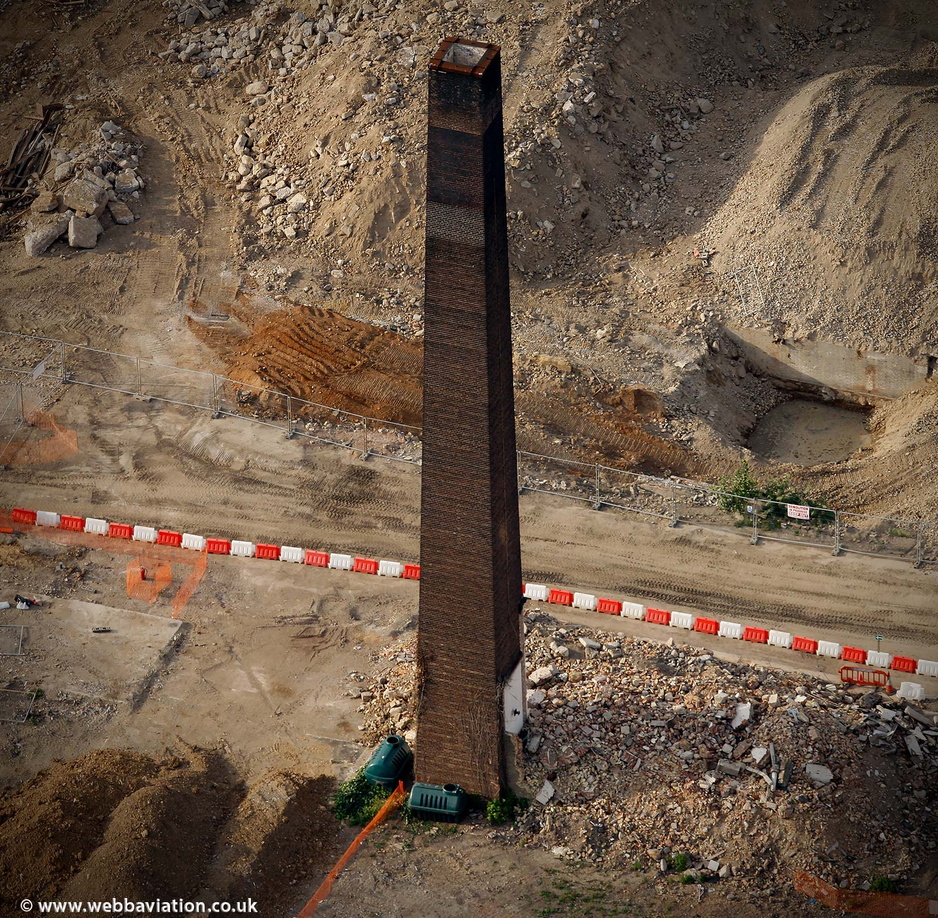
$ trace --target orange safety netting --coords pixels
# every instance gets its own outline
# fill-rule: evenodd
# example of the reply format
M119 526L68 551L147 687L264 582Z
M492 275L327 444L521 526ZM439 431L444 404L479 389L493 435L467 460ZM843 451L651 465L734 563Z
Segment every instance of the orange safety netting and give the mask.
M182 610L197 588L207 568L207 552L202 551L195 562L192 571L180 588L173 600L173 618L177 619Z
M172 583L172 564L149 561L146 557L138 557L128 562L126 572L126 585L128 597L145 601L151 604L155 603L160 593Z
M795 890L814 899L828 908L883 918L927 918L938 913L938 901L890 893L839 889L802 870L795 870L793 882Z
M15 440L0 448L0 464L15 466L34 465L54 462L76 454L78 450L78 438L77 431L59 426L51 414L41 411L37 411L28 416L28 424L35 428L50 432L51 436L38 439Z
M376 815L357 836L324 880L313 896L298 914L296 918L310 918L317 910L319 906L328 896L336 879L374 829L384 822L389 815L400 807L406 797L406 791L402 782L399 782L397 787Z

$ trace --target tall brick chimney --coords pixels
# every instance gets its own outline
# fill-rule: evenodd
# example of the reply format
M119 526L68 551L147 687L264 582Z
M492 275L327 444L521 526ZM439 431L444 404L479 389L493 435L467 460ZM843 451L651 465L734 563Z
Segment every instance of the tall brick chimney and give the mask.
M521 574L514 413L500 59L500 46L446 38L429 63L421 554L418 654L420 687L416 773L418 780L438 784L455 782L471 793L496 797L505 787L504 732L520 730L523 689L521 621Z

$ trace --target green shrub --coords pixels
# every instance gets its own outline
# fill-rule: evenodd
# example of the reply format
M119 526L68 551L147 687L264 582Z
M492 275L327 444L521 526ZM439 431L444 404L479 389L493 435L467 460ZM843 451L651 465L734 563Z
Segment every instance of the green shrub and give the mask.
M687 868L688 862L688 855L685 853L680 853L671 856L671 865L673 869L679 872L683 871Z
M689 885L695 883L697 880L697 876L692 872L681 874L680 881L683 885Z
M888 877L880 876L874 876L870 883L870 891L879 892L896 893L896 885L895 881Z
M510 791L505 794L488 802L485 810L488 821L494 825L500 825L514 820L519 812L523 812L528 807L528 799L518 797Z
M340 786L333 797L332 804L333 812L337 818L352 825L362 826L367 824L377 813L389 795L389 790L383 787L373 785L366 779L363 768L358 773Z

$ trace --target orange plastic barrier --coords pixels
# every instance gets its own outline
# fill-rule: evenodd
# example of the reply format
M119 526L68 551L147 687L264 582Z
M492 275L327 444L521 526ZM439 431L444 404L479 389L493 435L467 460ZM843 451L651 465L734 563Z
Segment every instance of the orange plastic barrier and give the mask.
M32 524L35 524L37 515L36 511L19 508L14 508L12 511L12 518L13 522Z
M353 564L353 571L363 573L377 575L379 566L378 561L366 558L356 557Z
M671 613L669 611L653 608L649 608L646 610L645 621L652 623L666 625L670 624Z
M419 580L421 576L421 568L419 564L405 564L402 575L403 579L410 579Z
M864 664L866 663L867 655L866 650L854 647L844 646L841 655L841 659L850 662Z
M133 533L133 526L129 524L123 524L111 522L109 526L108 536L113 538L128 539L132 539Z
M549 593L548 602L553 604L557 604L565 606L572 606L573 600L573 593L568 591L552 588Z
M598 599L597 610L598 612L616 615L621 615L622 607L622 602L613 600L601 598Z
M328 566L329 560L329 554L324 552L312 550L307 550L305 554L304 564L325 568Z
M60 520L59 528L65 530L83 532L84 530L85 520L83 517L67 515L61 515Z
M795 636L793 639L792 649L798 651L812 654L816 654L818 649L818 640Z
M158 531L156 543L162 545L166 545L176 547L180 547L182 543L182 534L178 532L160 529Z
M841 666L839 672L841 681L848 684L865 685L884 687L890 686L890 678L888 672L878 669L867 669L850 666Z
M760 628L747 626L744 630L742 639L749 642L767 644L769 635L768 630Z
M316 911L329 894L335 881L373 830L386 820L389 815L402 805L406 798L407 793L401 781L398 786L376 815L358 835L330 872L312 897L298 914L296 918L310 918Z
M213 538L208 538L206 541L206 552L214 554L230 554L231 547L231 543L229 540Z
M917 669L917 660L902 656L894 656L890 668L897 671L912 673L915 673Z
M700 617L697 617L695 621L694 628L693 630L699 632L707 634L718 634L719 628L719 621L712 619Z
M255 548L255 557L259 559L276 560L280 560L280 547L276 545L258 543Z

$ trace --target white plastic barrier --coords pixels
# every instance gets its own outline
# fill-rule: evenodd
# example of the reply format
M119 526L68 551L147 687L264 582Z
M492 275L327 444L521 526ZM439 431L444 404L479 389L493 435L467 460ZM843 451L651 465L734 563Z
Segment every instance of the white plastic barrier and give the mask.
M184 533L182 539L182 547L188 549L199 551L204 551L206 546L206 540L203 536L188 533Z
M255 553L255 547L254 543L247 541L232 540L231 544L230 553L233 556L252 558Z
M793 634L774 630L770 630L767 644L787 648L791 648L793 641Z
M572 604L573 607L590 611L595 611L598 604L597 596L590 594L575 592Z
M155 543L157 538L157 531L155 528L146 526L135 525L132 538L136 541L139 541Z
M867 651L867 664L871 666L887 669L891 666L893 655L887 652L873 651Z
M85 521L84 531L87 533L107 535L109 531L109 524L106 520L94 518L86 518Z
M672 611L670 618L670 625L673 627L689 630L693 627L694 621L694 616L689 613L676 612Z
M738 623L727 622L721 621L718 630L718 635L724 637L734 639L741 639L743 631L743 626Z
M384 560L379 560L378 576L401 578L403 573L403 564L396 561Z
M902 682L896 696L909 701L920 701L924 700L925 695L923 686L917 683L911 682Z
M51 527L57 527L60 522L60 516L58 513L45 511L37 511L36 521L37 525Z
M920 659L917 666L916 673L918 675L933 676L938 677L938 662Z
M352 556L345 554L330 553L328 567L332 569L352 571L354 563Z
M305 556L305 552L302 548L291 546L281 546L280 555L280 560L292 563L303 563Z
M631 618L639 621L644 620L646 610L643 604L631 602L623 602L622 607L621 616Z
M834 642L824 641L819 641L818 643L817 656L823 656L830 657L835 659L839 659L842 653L842 645Z
M524 590L524 597L531 600L538 601L547 601L549 597L549 588L545 585L530 583L526 583Z

